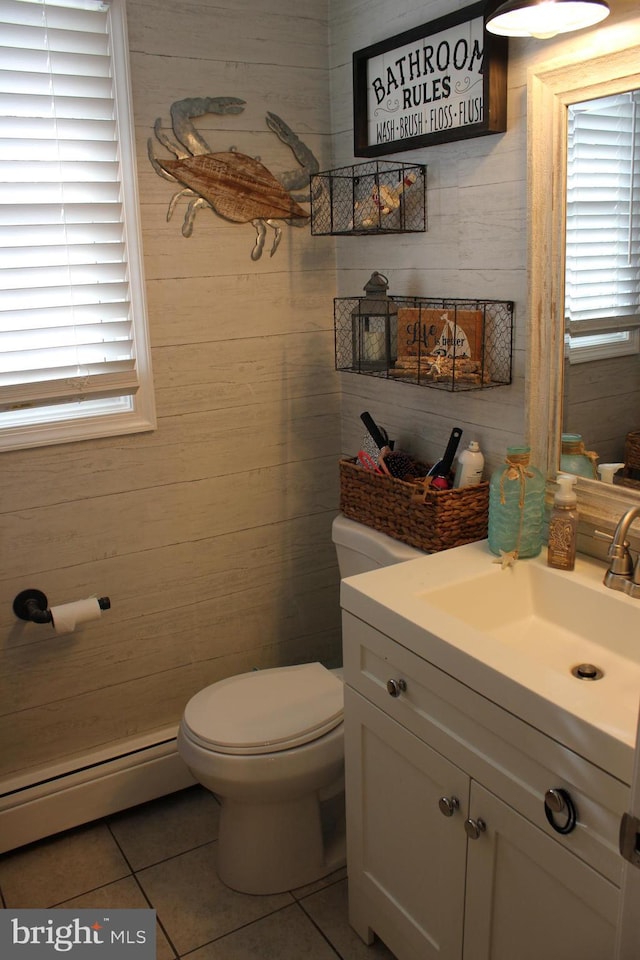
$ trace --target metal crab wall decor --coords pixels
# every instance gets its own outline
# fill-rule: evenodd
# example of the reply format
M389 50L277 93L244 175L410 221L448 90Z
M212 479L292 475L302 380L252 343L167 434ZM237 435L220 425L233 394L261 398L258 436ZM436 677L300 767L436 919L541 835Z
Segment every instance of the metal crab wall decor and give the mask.
M148 139L148 153L151 164L158 175L182 186L170 199L166 220L170 220L180 198L190 198L182 227L182 236L191 237L196 212L203 207L211 207L220 217L235 223L252 223L258 235L250 257L256 261L262 256L268 226L275 231L270 253L272 257L280 242L282 231L278 220L293 226L303 226L311 216L298 204L309 200L309 194L298 196L291 192L309 187L310 176L318 172L319 164L314 155L281 118L268 111L266 115L266 124L292 151L301 168L274 176L258 159L241 153L232 147L228 152L214 153L193 125L193 120L209 113L221 115L242 113L246 101L233 97L185 98L174 102L170 108L173 136L163 131L161 117L155 121L154 130L156 139L174 155L175 159L164 159L155 156L153 138Z

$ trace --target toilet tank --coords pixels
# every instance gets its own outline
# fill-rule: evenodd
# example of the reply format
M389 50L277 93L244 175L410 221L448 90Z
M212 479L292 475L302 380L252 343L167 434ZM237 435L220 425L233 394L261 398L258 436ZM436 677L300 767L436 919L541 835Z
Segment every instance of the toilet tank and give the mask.
M418 550L362 524L347 518L339 514L332 523L332 538L336 548L341 578L343 578L426 555Z

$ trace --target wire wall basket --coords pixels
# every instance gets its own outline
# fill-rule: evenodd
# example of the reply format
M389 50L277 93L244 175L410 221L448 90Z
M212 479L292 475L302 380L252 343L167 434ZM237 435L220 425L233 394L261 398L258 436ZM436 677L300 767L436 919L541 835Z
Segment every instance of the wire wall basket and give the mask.
M397 162L374 161L315 174L311 179L311 235L351 235L356 236L399 233L422 232L426 231L426 166Z
M335 361L337 370L411 383L447 391L467 391L507 385L512 382L512 348L514 305L513 301L409 297L389 297L384 310L372 311L368 297L338 298L334 299Z

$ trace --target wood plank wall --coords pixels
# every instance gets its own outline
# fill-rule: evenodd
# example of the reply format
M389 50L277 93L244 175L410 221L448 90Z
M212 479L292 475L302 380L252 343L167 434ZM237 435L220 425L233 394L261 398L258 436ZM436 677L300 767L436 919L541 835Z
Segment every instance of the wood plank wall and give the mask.
M341 373L343 447L352 452L362 435L357 413L366 408L396 437L398 443L430 463L442 455L453 425L463 427L461 450L472 438L479 441L487 462L487 473L503 459L507 444L522 442L525 426L525 379L527 324L526 281L526 127L524 63L512 62L509 69L508 128L506 133L422 148L396 155L396 159L427 164L427 232L394 237L340 238L337 244L338 296L358 296L374 268L390 278L389 292L396 295L513 300L516 304L513 357L514 385L472 393L453 393ZM436 19L461 5L442 0L432 0L418 5L407 0L393 5L380 1L368 4L365 17L361 2L334 3L339 30L332 20L331 69L335 166L352 162L351 51Z
M226 222L209 211L199 211L191 239L181 236L184 203L165 221L173 186L155 175L146 155L156 116L168 127L170 103L186 96L237 96L247 101L241 116L206 118L199 127L216 151L236 146L278 172L297 167L291 151L265 127L266 110L279 114L325 164L329 149L327 9L315 0L176 0L128 0L128 21L147 290L159 424L153 433L2 454L1 544L0 775L6 778L178 720L188 697L209 682L247 669L319 659L331 666L340 662L337 570L329 529L337 508L337 459L339 455L339 383L333 368L334 251L330 240L311 238L309 229L286 229L276 256L251 262L254 227ZM97 594L111 596L112 610L68 637L53 638L49 627L17 622L12 613L13 596L28 586L44 590L53 605Z
M380 158L427 164L428 231L422 234L337 241L338 296L359 296L373 269L389 277L389 292L404 296L473 297L515 301L513 385L474 393L448 393L349 374L341 374L343 449L353 453L363 432L356 415L367 408L402 444L428 462L441 456L452 426L463 427L462 447L471 439L478 440L485 454L487 474L502 461L507 445L527 441L527 405L537 403L526 383L529 318L527 295L527 166L526 111L528 68L565 59L585 61L630 42L626 22L637 31L638 11L635 0L617 0L610 16L601 26L544 40L509 40L507 132L445 144ZM332 129L334 133L334 166L352 163L352 135L351 52L432 21L464 5L446 0L399 0L394 4L381 0L363 4L357 0L335 0L331 4L331 31ZM610 422L629 423L626 412L638 396L622 397L609 390L606 405L601 392L598 413ZM562 397L562 385L558 383L557 400ZM625 382L621 392L630 393Z
M595 451L599 456L599 463L625 462L625 437L628 432L640 430L640 358L636 353L628 356L570 365L565 363L565 406L564 427L566 432L577 433L582 436L587 449Z

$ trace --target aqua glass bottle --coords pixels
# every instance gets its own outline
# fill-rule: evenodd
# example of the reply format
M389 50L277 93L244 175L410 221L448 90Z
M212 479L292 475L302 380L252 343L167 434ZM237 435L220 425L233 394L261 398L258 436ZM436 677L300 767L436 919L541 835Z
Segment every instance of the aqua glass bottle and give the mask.
M598 457L596 453L585 449L582 435L563 433L561 439L561 455L560 468L562 472L569 473L592 479L598 479L597 470L597 463Z
M530 448L526 446L508 447L505 462L492 475L490 485L488 539L490 551L496 555L513 554L514 558L536 557L540 552L543 539L543 523L545 492L545 480L540 471L530 464Z

